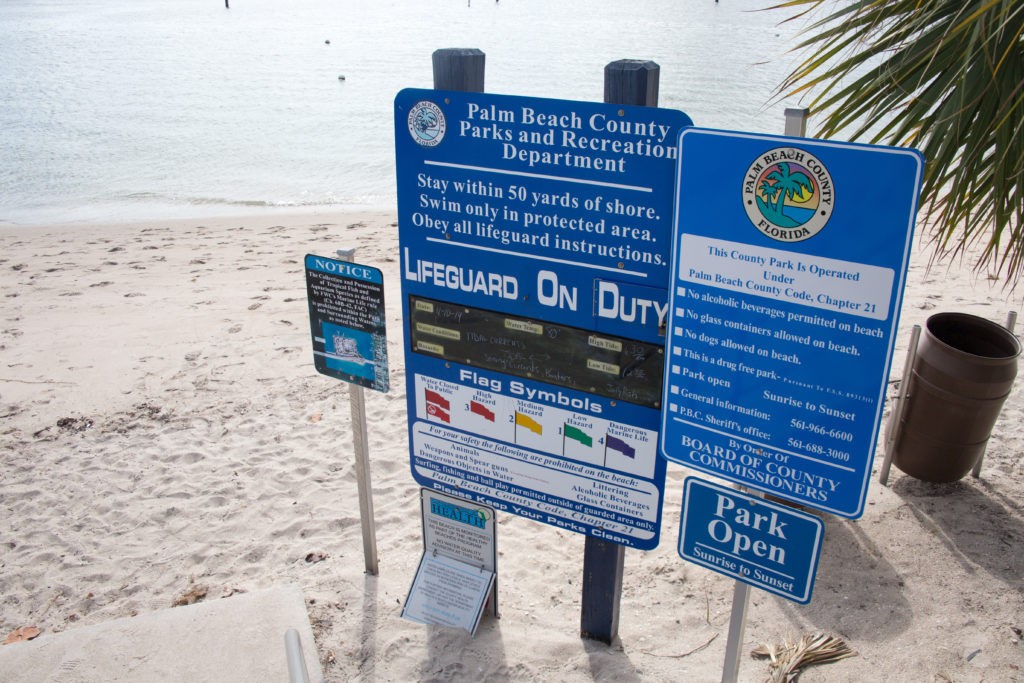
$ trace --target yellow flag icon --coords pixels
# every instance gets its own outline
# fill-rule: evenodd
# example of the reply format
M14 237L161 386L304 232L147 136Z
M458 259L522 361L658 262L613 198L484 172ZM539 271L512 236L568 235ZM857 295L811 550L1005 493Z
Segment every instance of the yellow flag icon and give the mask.
M522 426L538 435L541 435L543 430L541 424L536 421L529 416L517 411L515 414L515 421L517 425Z

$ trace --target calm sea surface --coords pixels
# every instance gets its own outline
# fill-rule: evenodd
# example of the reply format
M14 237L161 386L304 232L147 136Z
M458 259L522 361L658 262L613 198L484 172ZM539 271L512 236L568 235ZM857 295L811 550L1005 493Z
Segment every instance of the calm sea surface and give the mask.
M432 87L431 52L442 47L477 47L487 54L486 89L494 93L601 101L604 65L621 58L651 59L661 65L660 106L684 110L700 126L781 133L786 100L769 106L773 90L793 63L794 26L779 26L785 14L756 11L771 0L370 0L230 0L231 9L218 0L2 0L0 14L0 224L177 217L328 206L390 208L395 205L392 99L404 87Z

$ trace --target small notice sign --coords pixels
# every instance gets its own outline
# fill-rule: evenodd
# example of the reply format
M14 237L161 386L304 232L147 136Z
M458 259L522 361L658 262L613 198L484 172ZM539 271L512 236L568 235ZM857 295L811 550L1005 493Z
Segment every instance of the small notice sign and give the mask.
M823 536L823 522L816 516L690 476L685 482L678 552L682 558L753 586L802 604L810 602Z
M402 613L402 617L422 623L462 628L474 635L489 598L494 613L497 617L496 572L496 539L495 512L493 508L439 492L422 488L421 497L423 518L424 552Z
M388 373L383 278L380 269L368 266L307 254L305 261L308 300L315 367L318 372L339 379L383 392L388 391Z
M423 519L424 549L426 553L442 554L492 572L496 572L496 540L495 513L491 507L432 490L422 489L421 494Z

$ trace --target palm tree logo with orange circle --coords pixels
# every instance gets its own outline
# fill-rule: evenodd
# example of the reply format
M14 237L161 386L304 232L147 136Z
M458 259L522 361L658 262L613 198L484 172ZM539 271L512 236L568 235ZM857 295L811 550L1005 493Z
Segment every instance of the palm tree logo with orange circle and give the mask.
M761 155L749 166L744 183L744 205L751 222L764 234L777 241L790 242L806 240L821 231L831 215L834 198L834 189L829 172L818 158L798 148L776 148Z

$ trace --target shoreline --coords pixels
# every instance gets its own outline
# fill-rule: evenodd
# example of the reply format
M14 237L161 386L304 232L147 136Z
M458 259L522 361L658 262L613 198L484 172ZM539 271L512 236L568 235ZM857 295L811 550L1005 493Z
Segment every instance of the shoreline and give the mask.
M36 218L25 221L16 221L0 218L0 229L35 229L110 226L128 226L138 223L178 224L244 220L260 221L274 217L292 222L301 221L311 216L333 217L339 219L343 216L386 213L395 213L396 198L392 197L388 201L377 204L297 205L278 206L255 204L251 206L239 204L220 204L221 211L211 211L214 205L199 205L191 206L195 211L182 210L182 205L167 205L163 211L134 211L121 214L108 211L101 217L68 217L62 220L40 220ZM69 212L43 210L39 213L69 214Z

